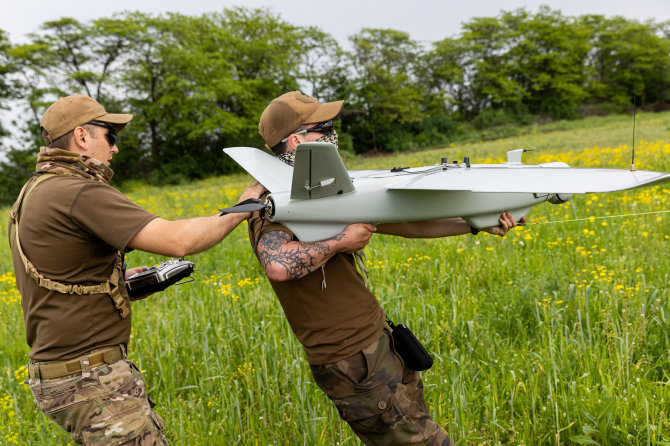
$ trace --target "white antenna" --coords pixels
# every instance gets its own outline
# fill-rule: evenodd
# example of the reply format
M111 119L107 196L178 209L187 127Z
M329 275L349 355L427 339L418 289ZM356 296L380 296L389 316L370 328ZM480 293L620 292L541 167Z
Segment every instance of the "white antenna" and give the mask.
M633 157L631 158L630 165L630 170L635 171L635 113L637 110L637 105L635 102L635 95L633 95Z

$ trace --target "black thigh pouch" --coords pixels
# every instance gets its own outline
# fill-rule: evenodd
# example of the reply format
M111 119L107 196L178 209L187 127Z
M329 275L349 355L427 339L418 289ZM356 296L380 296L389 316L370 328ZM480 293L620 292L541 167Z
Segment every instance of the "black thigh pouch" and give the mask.
M423 371L431 368L433 364L433 359L423 346L410 330L408 327L403 324L394 325L389 319L387 322L392 329L393 345L394 349L403 360L405 364L409 369L417 371Z

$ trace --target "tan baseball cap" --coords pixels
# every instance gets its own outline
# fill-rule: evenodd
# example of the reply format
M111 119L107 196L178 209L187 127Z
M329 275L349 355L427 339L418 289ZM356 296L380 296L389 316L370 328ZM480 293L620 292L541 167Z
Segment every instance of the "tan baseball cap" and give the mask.
M110 124L118 130L123 129L128 122L133 118L133 114L112 114L108 113L103 106L91 97L84 95L72 95L60 98L49 107L45 112L41 121L41 127L46 131L47 135L43 137L45 143L49 144L53 141L80 126L86 123L94 120Z
M321 104L315 99L298 91L293 91L284 94L273 100L262 113L259 124L259 132L265 141L268 148L272 148L297 129L304 124L315 124L335 118L341 111L344 101L338 101Z

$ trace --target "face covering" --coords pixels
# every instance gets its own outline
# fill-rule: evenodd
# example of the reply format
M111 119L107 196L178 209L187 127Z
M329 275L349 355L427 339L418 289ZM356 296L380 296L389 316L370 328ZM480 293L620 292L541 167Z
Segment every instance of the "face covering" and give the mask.
M279 154L276 155L277 158L290 166L294 167L295 161L295 149L290 151Z
M326 142L330 143L334 145L336 150L338 150L338 136L335 130L330 133L324 135L314 142ZM286 152L276 155L276 157L290 166L294 166L295 162L295 149L290 151Z
M103 182L108 183L114 173L112 169L100 161L89 156L69 151L63 149L42 147L41 146L37 161L36 173L50 173L62 175L79 176Z
M314 142L328 142L333 144L336 150L339 150L338 143L338 137L337 133L333 128L332 132L328 134L324 134L321 138L318 139Z

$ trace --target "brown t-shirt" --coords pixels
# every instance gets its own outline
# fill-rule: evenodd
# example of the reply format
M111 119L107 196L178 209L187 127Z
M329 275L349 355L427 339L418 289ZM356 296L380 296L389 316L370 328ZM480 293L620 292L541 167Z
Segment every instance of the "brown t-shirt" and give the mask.
M105 183L80 177L59 175L44 180L35 187L24 202L19 221L20 242L25 255L46 278L72 284L93 285L106 282L110 277L118 251L125 251L128 243L155 215L140 208L117 190ZM71 359L91 351L128 342L131 328L131 317L121 318L109 294L64 294L41 287L28 275L15 245L12 250L17 286L21 294L27 341L31 347L30 358L35 361L46 361Z
M385 316L375 296L369 291L356 267L353 255L344 253L336 253L325 265L324 269L319 268L299 279L282 282L269 281L280 301L291 328L303 346L309 363L315 365L329 363L350 357L373 342L380 336L385 325ZM273 231L283 231L294 237L292 232L282 225L266 221L263 226L257 212L249 220L249 237L253 247L258 236ZM321 287L325 277L326 287Z

